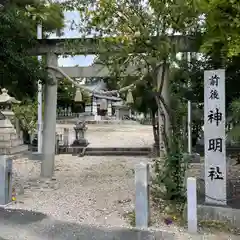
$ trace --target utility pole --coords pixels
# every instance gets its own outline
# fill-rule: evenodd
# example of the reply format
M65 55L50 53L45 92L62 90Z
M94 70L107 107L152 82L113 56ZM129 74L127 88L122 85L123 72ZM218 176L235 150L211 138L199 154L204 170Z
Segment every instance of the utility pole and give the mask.
M42 85L39 79L38 84L38 154L41 154L42 152L42 131L43 127L42 120ZM37 37L38 39L42 39L42 25L40 24L38 24L37 29ZM38 61L41 62L42 58L41 56L38 56Z
M188 100L188 153L191 154L192 154L192 105L191 101ZM188 69L189 71L191 59L191 53L187 53L187 57ZM191 86L190 79L188 82L188 88L192 87Z

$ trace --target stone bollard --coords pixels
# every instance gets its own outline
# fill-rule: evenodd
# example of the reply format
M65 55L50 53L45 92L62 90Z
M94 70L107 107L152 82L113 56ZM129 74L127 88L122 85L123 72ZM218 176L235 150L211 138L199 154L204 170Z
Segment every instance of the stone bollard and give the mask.
M63 139L63 144L66 148L69 144L69 128L64 128Z
M148 228L150 218L149 199L149 164L141 163L136 165L135 170L135 217L136 227L141 228Z
M12 200L12 159L11 159L6 155L0 155L0 205L5 205L11 202Z
M187 180L187 214L188 228L188 232L191 233L197 233L197 189L196 178L190 177Z

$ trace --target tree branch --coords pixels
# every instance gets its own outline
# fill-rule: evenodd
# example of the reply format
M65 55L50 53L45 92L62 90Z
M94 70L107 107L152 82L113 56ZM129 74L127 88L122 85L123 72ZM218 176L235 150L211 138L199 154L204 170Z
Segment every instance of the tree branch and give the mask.
M160 111L163 122L163 127L160 133L160 130L158 131L159 135L159 151L161 151L160 146L160 135L162 132L162 135L164 139L163 142L164 140L165 149L168 154L170 150L169 148L168 137L166 133L166 120L165 115L162 109L161 104L157 96L155 96L155 100L157 104L159 111ZM160 128L160 123L158 120L159 130ZM160 120L160 116L158 116L159 121Z

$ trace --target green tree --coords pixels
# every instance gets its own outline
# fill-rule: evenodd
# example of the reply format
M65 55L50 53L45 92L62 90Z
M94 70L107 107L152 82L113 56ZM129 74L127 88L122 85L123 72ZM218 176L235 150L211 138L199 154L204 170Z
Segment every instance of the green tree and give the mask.
M168 69L176 59L176 55L179 49L171 40L171 37L177 33L185 35L195 25L199 15L195 0L179 1L149 0L148 2L144 1L118 0L101 0L94 3L94 9L81 7L81 15L86 16L87 26L87 32L95 32L102 36L108 36L103 43L99 47L106 65L110 68L112 75L119 79L118 86L123 87L130 84L137 85L141 83L144 89L149 89L149 94L145 94L152 100L155 100L155 105L160 113L157 115L162 117L163 126L161 133L164 143L167 155L167 159L165 163L165 171L160 173L158 168L159 177L158 181L166 182L168 198L171 199L182 197L181 191L183 173L181 172L182 160L182 149L181 138L182 136L180 128L182 117L182 109L177 115L176 112L181 103L175 95L171 95L171 100L166 90L164 81ZM136 68L135 74L136 78L123 77L122 74L126 74L126 70L128 66L132 66ZM109 44L119 44L119 48L117 52L112 53L109 49ZM140 50L144 48L144 53ZM160 126L154 129L160 129Z
M230 106L231 114L231 122L230 120L231 126L229 134L234 143L240 143L240 98L237 99L233 101L232 102Z
M74 106L75 104L74 100L76 92L76 87L70 82L66 79L62 79L59 81L58 90L58 106L65 107L70 106ZM90 97L88 93L86 91L82 91L83 103L86 104L90 102Z
M25 134L25 136L31 133L36 129L37 115L37 105L36 101L37 85L37 81L40 80L44 83L44 82L49 80L47 72L43 63L39 63L36 57L29 56L28 49L35 45L37 37L37 24L42 23L46 35L61 28L64 26L63 21L63 13L60 5L55 3L50 4L46 1L24 0L10 0L0 12L0 87L8 89L10 94L22 101L21 105L13 107L17 118L20 120L21 127Z
M203 49L207 52L211 52L212 49L217 47L220 51L222 55L222 60L226 59L226 56L230 57L240 55L240 9L238 0L199 0L199 5L205 18L203 26L204 36L204 40Z
M238 109L239 103L240 81L239 69L240 51L240 6L238 0L211 0L207 1L202 1L201 8L202 12L205 16L205 20L203 25L204 41L202 48L209 56L206 62L208 65L207 69L215 68L226 68L226 103L228 119L231 121L232 127L228 136L235 141L239 141L240 133L238 125Z
M13 110L20 123L21 128L25 134L25 135L34 133L36 128L37 118L37 101L26 100L19 105L15 105L13 106Z
M60 5L55 3L48 5L43 1L21 1L13 0L15 1L10 1L0 13L0 72L1 76L0 81L0 86L8 89L10 93L20 100L27 98L33 98L37 91L37 80L39 79L44 82L48 79L46 70L37 60L37 58L29 56L27 50L36 44L37 35L36 31L38 22L42 22L44 31L50 32L63 27L63 14Z

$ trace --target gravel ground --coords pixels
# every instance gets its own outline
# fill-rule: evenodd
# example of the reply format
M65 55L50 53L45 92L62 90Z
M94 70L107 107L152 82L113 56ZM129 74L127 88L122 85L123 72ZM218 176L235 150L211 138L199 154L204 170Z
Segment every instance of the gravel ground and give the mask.
M24 195L17 196L17 203L8 207L42 212L61 220L73 221L77 223L98 224L108 226L128 226L127 222L123 218L124 213L133 209L134 189L134 165L141 161L146 162L150 159L131 157L88 157L86 156L82 158L69 155L60 155L56 157L55 177L51 180L39 179L40 171L40 163L25 159L14 160L14 184L18 192L22 185L24 189Z
M119 125L110 124L102 125L94 125L88 124L87 126L88 128L85 134L86 139L90 142L89 147L147 147L153 145L153 138L152 127L147 125L129 125L125 124ZM71 144L75 138L75 134L73 129L74 125L70 125L57 124L57 133L63 133L63 128L69 128L70 132L69 141Z
M131 212L134 208L134 165L140 161L148 163L149 159L136 157L94 157L86 156L82 158L69 155L56 155L55 172L55 176L50 180L40 179L40 162L29 160L25 158L14 160L13 171L14 185L17 191L21 190L24 194L18 195L16 203L8 206L9 209L22 209L31 210L44 213L56 219L74 223L95 225L107 227L129 227L129 221L123 217L127 212ZM153 225L159 229L175 232L179 236L175 239L200 239L198 240L207 239L216 240L239 239L239 238L228 234L198 235L193 236L186 233L185 229L175 226L166 226L160 220Z
M85 156L82 158L76 156L66 155L57 155L55 165L55 175L52 180L40 179L40 162L21 158L14 160L13 167L13 176L14 184L18 194L16 203L8 206L11 209L23 209L36 211L44 213L59 220L82 224L91 224L105 226L129 226L128 220L123 217L127 212L134 210L134 164L141 162L148 162L150 159L137 157L99 157ZM151 126L133 125L88 125L86 136L90 143L89 147L131 147L148 146L153 143L153 139ZM179 233L179 239L222 239L236 239L228 234L223 234L216 236L205 236L199 235L196 238L189 235L182 229L176 226L165 226L160 220L153 226L166 230L173 231ZM64 127L74 128L72 126L57 125L58 131Z

